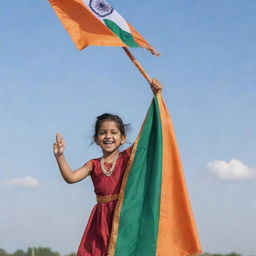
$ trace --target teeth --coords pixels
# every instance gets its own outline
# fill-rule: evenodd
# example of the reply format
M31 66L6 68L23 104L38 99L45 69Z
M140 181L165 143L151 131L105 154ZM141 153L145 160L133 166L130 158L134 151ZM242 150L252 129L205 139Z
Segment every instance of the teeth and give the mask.
M113 144L113 142L106 141L106 142L103 143L105 144Z

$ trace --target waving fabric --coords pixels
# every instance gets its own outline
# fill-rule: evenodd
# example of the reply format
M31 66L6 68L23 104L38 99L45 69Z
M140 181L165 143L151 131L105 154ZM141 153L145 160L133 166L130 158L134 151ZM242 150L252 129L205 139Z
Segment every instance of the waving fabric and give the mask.
M89 45L102 46L136 47L142 47L148 49L152 54L156 54L155 51L135 29L105 0L48 0L75 44L79 50L83 49Z
M123 181L120 195L114 217L111 237L108 250L108 256L183 256L199 254L201 253L200 245L184 179L182 167L178 151L173 128L171 120L166 107L160 94L154 97L138 137L133 147L130 159L125 174Z

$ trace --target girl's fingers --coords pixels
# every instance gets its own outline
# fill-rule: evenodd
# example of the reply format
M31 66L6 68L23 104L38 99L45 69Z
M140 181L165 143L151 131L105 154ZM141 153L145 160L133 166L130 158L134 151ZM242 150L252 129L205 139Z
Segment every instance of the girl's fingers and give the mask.
M160 82L158 82L160 81L156 79L152 79L151 85L153 89L153 90L158 91L160 91L162 88L162 86Z
M65 143L63 138L61 134L60 133L56 133L56 141L53 146L54 154L63 154L65 149Z
M56 141L57 143L60 142L60 136L57 132L56 137Z
M155 89L160 88L162 87L160 83L157 79L152 79L151 84L150 82L151 87Z
M153 78L151 82L153 85L156 85L160 83L159 80L158 80L154 78Z
M54 143L53 148L56 149L65 148L65 144L63 143Z
M57 133L56 136L56 142L58 143L63 142L63 138L61 134L59 133Z
M57 143L57 147L59 148L63 148L64 146L64 144L62 143Z
M65 146L63 144L59 143L55 143L53 146L53 150L54 154L63 154L65 149Z

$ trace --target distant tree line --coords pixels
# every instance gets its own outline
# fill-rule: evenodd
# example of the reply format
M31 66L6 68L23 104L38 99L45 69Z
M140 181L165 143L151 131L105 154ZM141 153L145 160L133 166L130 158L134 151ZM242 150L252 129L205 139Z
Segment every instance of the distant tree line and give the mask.
M0 256L61 256L60 253L53 251L49 248L42 247L39 247L35 248L29 248L25 251L20 249L17 250L13 253L9 253L5 251L6 250L0 248ZM241 256L243 255L234 252L227 254L213 254L205 252L200 256ZM76 253L71 253L66 255L64 256L76 256Z
M234 252L227 254L213 254L205 252L206 253L204 253L200 256L241 256L243 255Z
M6 250L0 248L0 256L61 256L60 253L52 251L50 248L39 247L37 248L29 248L25 251L20 249L17 250L13 253L9 253L5 251ZM72 255L74 254L70 254L69 256L74 256ZM75 256L75 253L74 255Z

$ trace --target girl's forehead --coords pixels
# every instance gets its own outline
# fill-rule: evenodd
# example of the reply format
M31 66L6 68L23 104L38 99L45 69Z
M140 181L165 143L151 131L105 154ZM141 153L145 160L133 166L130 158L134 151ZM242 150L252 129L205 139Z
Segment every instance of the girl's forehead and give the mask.
M106 130L113 129L117 129L119 130L118 124L114 121L108 120L104 121L103 121L100 126L100 130L103 130L108 129Z

